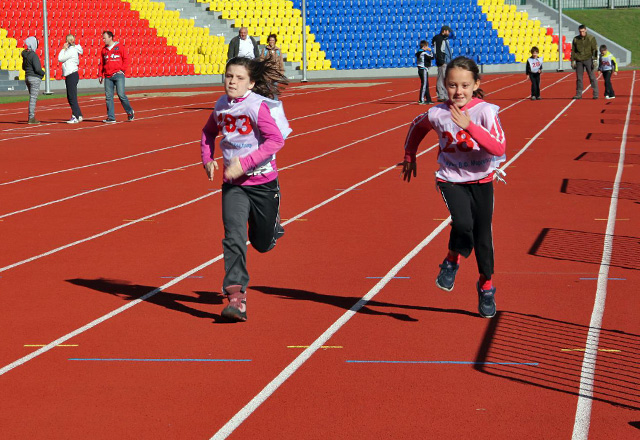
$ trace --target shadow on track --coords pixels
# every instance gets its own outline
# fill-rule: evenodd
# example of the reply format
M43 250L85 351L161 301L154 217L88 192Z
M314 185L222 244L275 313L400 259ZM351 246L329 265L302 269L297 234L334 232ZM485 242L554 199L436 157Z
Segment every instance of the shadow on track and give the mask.
M218 314L211 313L203 310L186 305L183 303L205 306L218 306L223 304L224 296L218 292L205 292L199 291L193 292L198 296L191 296L161 291L144 301L172 310L188 314L197 318L211 319L218 323L228 323ZM102 278L95 279L68 279L66 281L72 284L116 296L127 301L136 300L157 289L157 286L150 286L134 284L128 281Z
M333 306L346 310L350 310L362 298L358 297L347 297L335 295L330 295L296 289L261 286L251 286L250 289L258 291L268 295L272 295L284 299L303 301L310 301ZM417 322L417 319L403 313L379 311L373 308L391 308L444 313L458 314L480 318L477 314L465 310L453 309L447 309L390 303L371 300L357 312L363 314L385 316L391 317L399 320L411 322Z

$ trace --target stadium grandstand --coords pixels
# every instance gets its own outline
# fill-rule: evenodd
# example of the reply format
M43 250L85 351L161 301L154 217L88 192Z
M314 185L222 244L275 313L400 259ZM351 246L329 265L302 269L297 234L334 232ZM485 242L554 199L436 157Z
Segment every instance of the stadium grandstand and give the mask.
M300 0L169 0L165 2L146 0L49 0L47 4L50 54L50 79L62 80L61 66L57 61L57 55L66 34L73 33L84 49L79 71L80 79L97 79L102 30L113 30L118 41L127 46L133 61L128 77L161 77L222 74L226 62L229 39L243 26L264 45L269 34L276 33L289 69L300 70L303 56L303 34L306 41L307 70L314 71L403 68L415 66L415 52L419 39L431 40L443 24L452 26L455 37L451 42L454 55L466 55L482 65L505 65L525 62L533 45L538 46L545 61L559 61L559 38L552 28L513 4L506 4L504 0L306 0L306 26L304 33ZM40 43L37 53L44 62L42 1L6 0L0 13L0 69L12 72L20 79L24 79L21 63L22 41L34 33ZM563 36L563 59L568 59L571 47ZM197 21L186 10L195 6L202 12Z

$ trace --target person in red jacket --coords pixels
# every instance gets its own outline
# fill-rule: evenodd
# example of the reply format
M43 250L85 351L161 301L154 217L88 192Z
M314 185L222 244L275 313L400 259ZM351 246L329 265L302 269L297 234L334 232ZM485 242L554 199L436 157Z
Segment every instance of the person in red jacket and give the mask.
M126 48L121 44L113 40L114 34L110 31L105 31L101 34L105 45L101 51L101 56L99 66L99 80L102 85L104 80L107 111L107 119L103 120L104 123L116 123L113 94L115 86L120 101L124 109L128 116L128 121L134 120L134 112L125 93L125 78L126 72L130 64L130 60Z

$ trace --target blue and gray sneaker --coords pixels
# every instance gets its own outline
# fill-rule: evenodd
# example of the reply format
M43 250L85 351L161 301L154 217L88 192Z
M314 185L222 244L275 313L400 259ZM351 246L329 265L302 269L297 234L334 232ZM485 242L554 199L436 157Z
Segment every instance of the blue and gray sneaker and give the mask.
M446 258L440 266L441 270L436 279L436 284L439 288L444 290L449 291L453 290L456 274L459 268L459 265L451 262L448 260Z
M487 318L491 318L495 316L496 312L496 305L494 296L497 288L493 287L487 290L482 290L478 281L477 286L476 284L479 299L478 306L479 314L483 317Z

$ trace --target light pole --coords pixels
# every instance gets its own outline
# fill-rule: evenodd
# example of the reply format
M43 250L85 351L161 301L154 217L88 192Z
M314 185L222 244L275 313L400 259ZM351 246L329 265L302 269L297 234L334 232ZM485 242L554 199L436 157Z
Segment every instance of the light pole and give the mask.
M557 71L562 73L563 69L563 57L564 59L563 50L563 41L562 36L563 38L562 27L562 0L558 0L558 30L559 40L558 44L559 50L559 62Z
M45 89L44 94L49 95L53 94L50 90L50 70L49 47L48 31L47 10L47 4L46 0L43 0L43 34L44 40L45 62Z
M302 60L302 82L307 82L307 59L306 36L306 0L302 0L302 47L303 51Z

